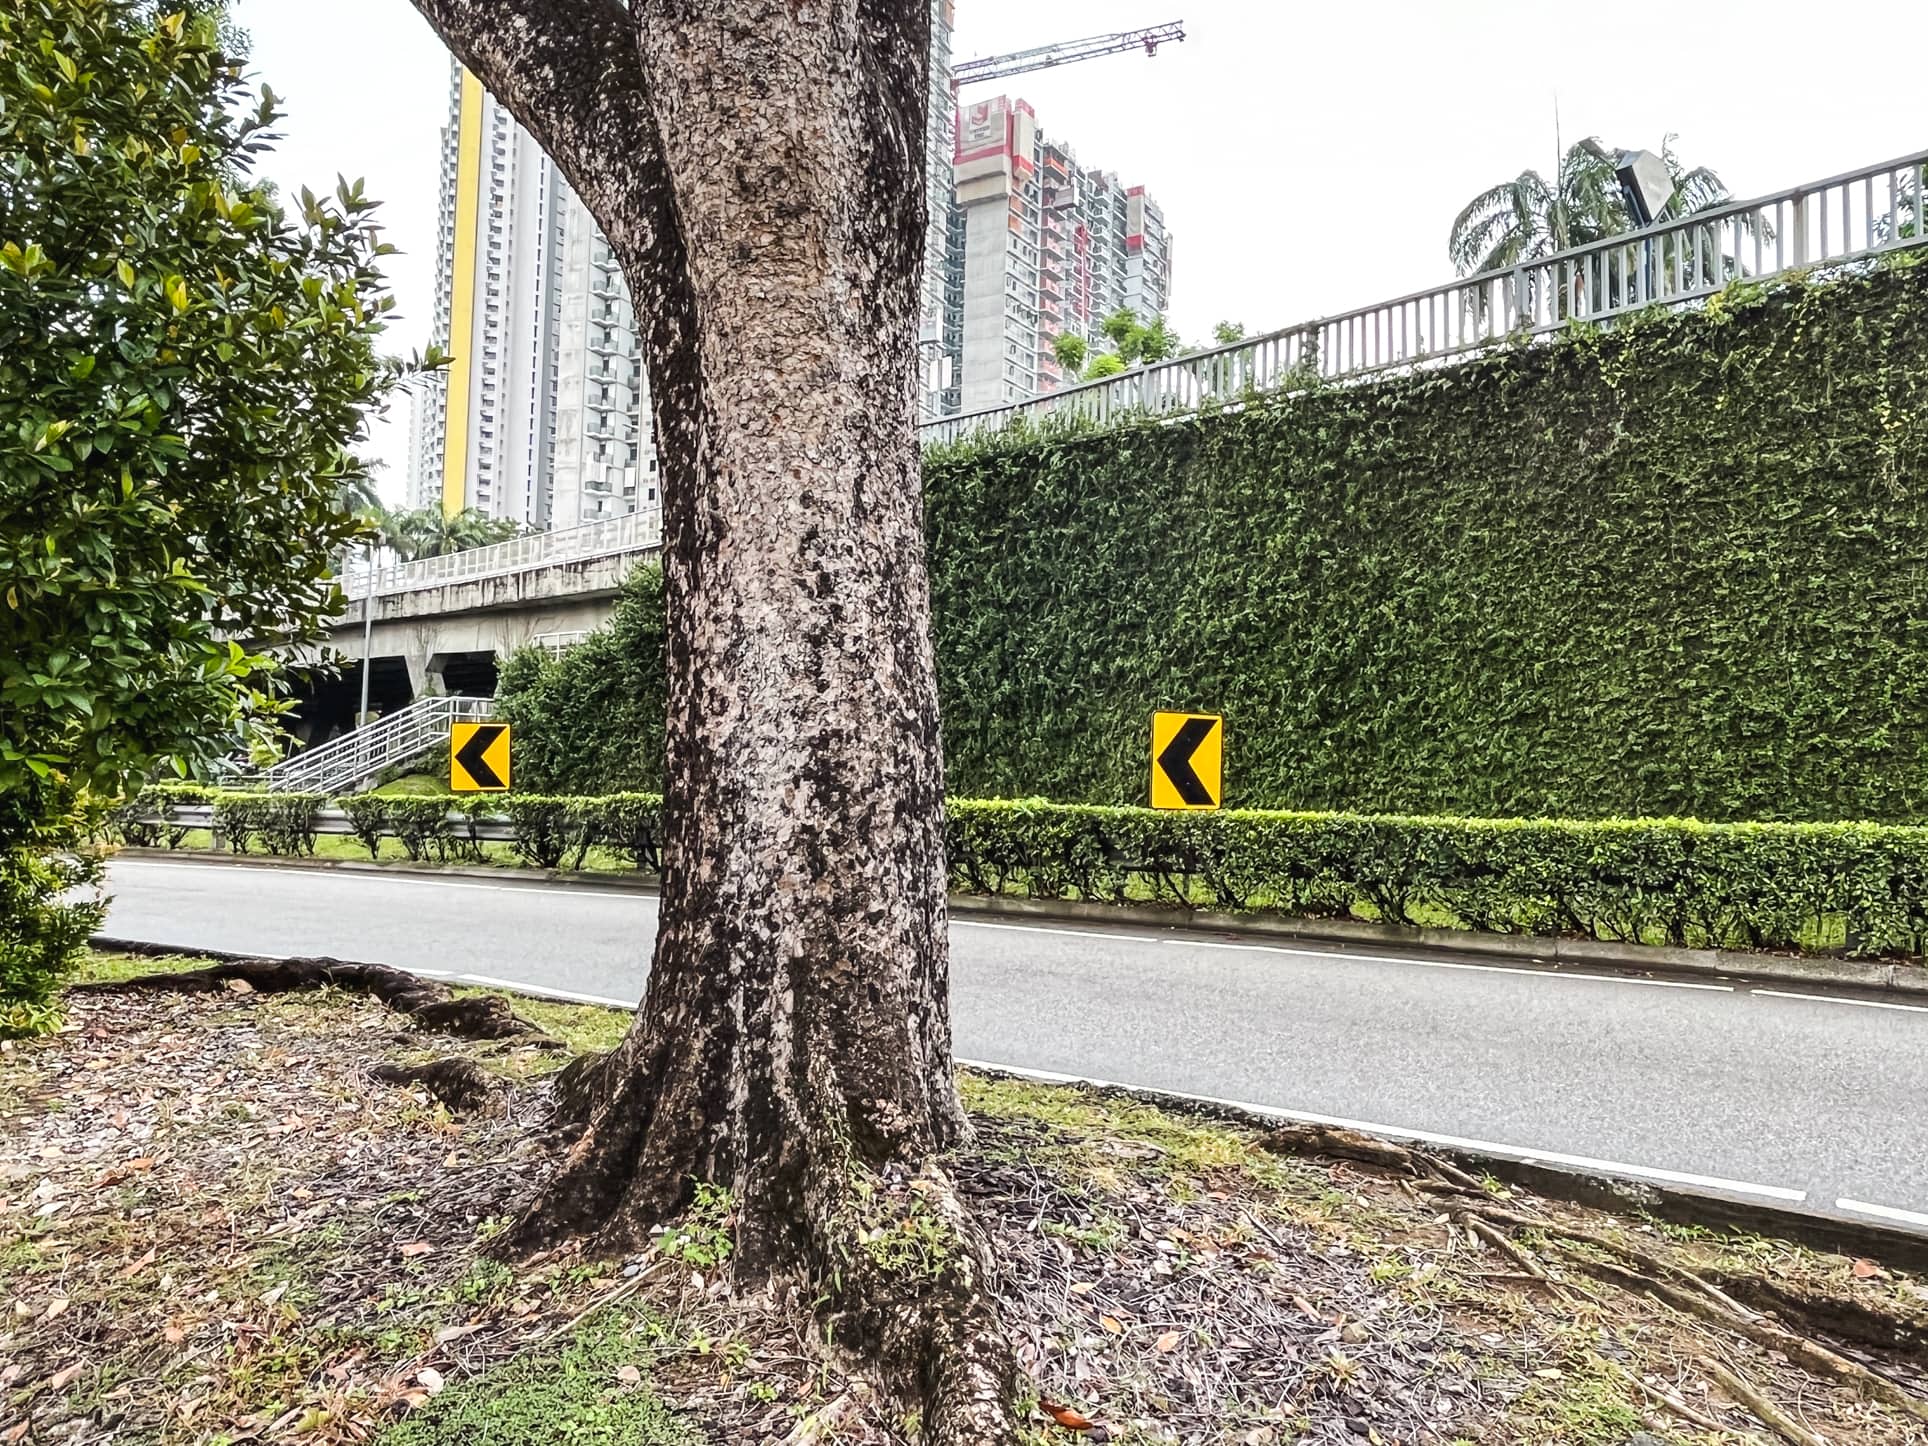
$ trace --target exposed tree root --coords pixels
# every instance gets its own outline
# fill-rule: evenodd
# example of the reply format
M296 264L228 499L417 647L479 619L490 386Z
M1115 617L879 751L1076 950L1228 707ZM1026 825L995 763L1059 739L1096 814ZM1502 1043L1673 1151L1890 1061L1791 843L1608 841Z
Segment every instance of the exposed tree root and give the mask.
M1283 1125L1261 1137L1258 1144L1275 1154L1318 1155L1367 1163L1398 1169L1411 1169L1414 1164L1414 1153L1409 1149L1376 1137L1345 1129L1315 1125Z
M518 1017L503 997L489 994L456 999L445 985L388 966L314 957L282 959L239 959L193 970L148 974L120 982L75 985L75 991L106 992L129 990L164 992L212 992L230 988L237 982L253 992L273 994L333 987L372 995L425 1030L473 1039L521 1039L543 1047L562 1047L536 1026Z
M465 1112L490 1104L503 1090L502 1082L489 1075L472 1061L460 1058L446 1058L415 1066L380 1064L370 1071L371 1077L381 1082L404 1086L421 1086L452 1111Z
M1860 1389L1861 1393L1921 1421L1928 1422L1928 1403L1887 1378L1803 1336L1751 1312L1743 1315L1720 1305L1715 1299L1622 1265L1592 1258L1562 1240L1554 1243L1591 1274L1628 1290L1652 1294L1686 1312L1783 1354L1817 1375Z
M1891 1298L1865 1291L1850 1295L1816 1283L1777 1279L1751 1274L1720 1273L1709 1277L1732 1297L1756 1309L1803 1319L1827 1334L1881 1349L1928 1353L1928 1312L1903 1310Z
M1713 1418L1689 1405L1676 1394L1653 1385L1619 1362L1599 1355L1596 1359L1613 1374L1632 1384L1639 1392L1676 1416L1700 1429L1720 1435L1736 1436L1757 1446L1761 1439L1751 1434L1735 1431Z
M990 1256L981 1230L962 1203L949 1176L933 1163L914 1176L898 1172L840 1182L844 1203L829 1214L820 1232L829 1271L830 1302L850 1337L873 1345L891 1387L922 1410L923 1439L932 1446L995 1446L1016 1440L1015 1357L1000 1320L990 1280Z
M778 1230L740 1216L735 1220L740 1288L790 1284L829 1321L837 1345L860 1351L883 1389L917 1413L929 1446L1003 1446L1017 1441L1016 1361L995 1302L988 1245L948 1175L936 1162L871 1170L846 1156L810 1169L797 1215ZM504 1253L522 1255L578 1237L605 1254L637 1248L660 1220L639 1204L634 1122L648 1106L620 1048L608 1055L576 1057L553 1077L552 1128L575 1141L563 1163L564 1178L578 1171L582 1187L568 1192L582 1206L562 1219L528 1217L498 1239ZM787 1238L801 1246L790 1258L765 1259L770 1243Z
M1728 1369L1712 1359L1703 1359L1699 1364L1731 1399L1744 1406L1762 1422L1792 1446L1829 1446L1827 1441L1796 1421L1737 1373Z

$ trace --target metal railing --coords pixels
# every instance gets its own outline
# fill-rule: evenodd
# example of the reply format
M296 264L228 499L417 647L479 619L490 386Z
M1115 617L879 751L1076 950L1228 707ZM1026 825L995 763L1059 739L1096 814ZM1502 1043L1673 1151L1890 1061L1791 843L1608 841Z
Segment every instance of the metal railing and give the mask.
M216 809L210 804L169 804L165 810L148 811L137 822L156 829L195 830L214 830ZM514 824L504 816L472 814L459 809L451 809L447 822L458 831L457 837L474 842L514 842ZM338 808L321 808L314 815L313 832L318 835L331 836L353 835L356 831L344 811ZM381 837L395 836L388 830L382 829Z
M530 534L501 543L372 570L349 567L340 580L347 598L357 600L373 595L377 597L519 572L541 566L652 549L661 543L660 513L649 511L564 529Z
M494 699L462 696L432 696L418 699L404 708L318 746L300 752L260 774L236 781L243 786L258 786L272 792L332 793L448 745L451 725L459 721L486 721L493 713Z
M921 440L931 445L1004 430L1019 420L1063 416L1099 424L1128 415L1173 414L1235 404L1253 394L1431 364L1560 330L1573 322L1607 322L1648 306L1690 306L1739 279L1761 280L1819 265L1837 265L1928 243L1928 149L1902 158L1753 200L1735 202L1525 263L1019 402L922 423ZM349 599L398 592L511 573L550 563L647 550L660 545L660 515L650 512L520 538L504 543L374 571L349 570L342 581Z
M1924 198L1928 196L1928 150L1769 196L1736 202L1496 271L1012 404L941 419L921 428L926 444L1003 431L1018 420L1064 415L1099 424L1123 415L1173 413L1235 403L1248 394L1423 365L1562 329L1573 322L1604 322L1652 305L1682 306L1704 299L1738 279L1760 280L1822 264L1836 265L1928 243Z

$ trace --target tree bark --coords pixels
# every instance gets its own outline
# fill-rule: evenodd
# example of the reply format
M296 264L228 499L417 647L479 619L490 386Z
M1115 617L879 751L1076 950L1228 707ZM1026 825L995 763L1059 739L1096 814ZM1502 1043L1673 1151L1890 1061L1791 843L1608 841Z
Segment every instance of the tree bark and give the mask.
M734 1193L740 1270L836 1277L867 1306L851 1316L922 1397L933 1438L977 1442L1010 1440L1010 1361L983 1288L983 1250L934 1158L967 1136L951 1058L940 742L925 567L914 396L924 227L929 0L633 0L414 0L418 7L558 160L621 256L645 331L664 498L669 699L661 924L645 1000L624 1043L574 1090L587 1124L515 1239L529 1248L583 1236L608 1249L637 1249L702 1180ZM894 1232L948 1243L921 1256L923 1280L906 1279Z

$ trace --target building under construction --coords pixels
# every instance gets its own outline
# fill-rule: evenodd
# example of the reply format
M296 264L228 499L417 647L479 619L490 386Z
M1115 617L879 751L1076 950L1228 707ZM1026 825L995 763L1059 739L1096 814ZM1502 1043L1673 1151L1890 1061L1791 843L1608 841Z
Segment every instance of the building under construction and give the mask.
M1114 173L1082 166L1068 144L1045 136L1029 103L1002 97L963 104L958 115L944 333L950 367L941 415L999 406L1050 391L1077 379L1062 376L1052 347L1059 336L1072 333L1103 350L1102 321L1126 307L1145 319L1164 315L1169 302L1172 244L1160 209L1141 186L1125 186Z

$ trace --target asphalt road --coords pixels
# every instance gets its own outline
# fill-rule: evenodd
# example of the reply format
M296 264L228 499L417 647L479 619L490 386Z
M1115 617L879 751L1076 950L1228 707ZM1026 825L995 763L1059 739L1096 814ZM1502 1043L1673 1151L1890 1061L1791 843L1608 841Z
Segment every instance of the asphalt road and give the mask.
M970 1061L1193 1094L1396 1134L1690 1185L1815 1211L1928 1228L1928 1007L1715 983L1626 978L1334 949L1284 947L1186 931L1117 931L957 919L953 924L954 1025L959 1056ZM445 977L628 1005L641 995L657 907L649 894L466 879L122 858L114 863L108 935L156 943L280 955L319 954L385 963Z

